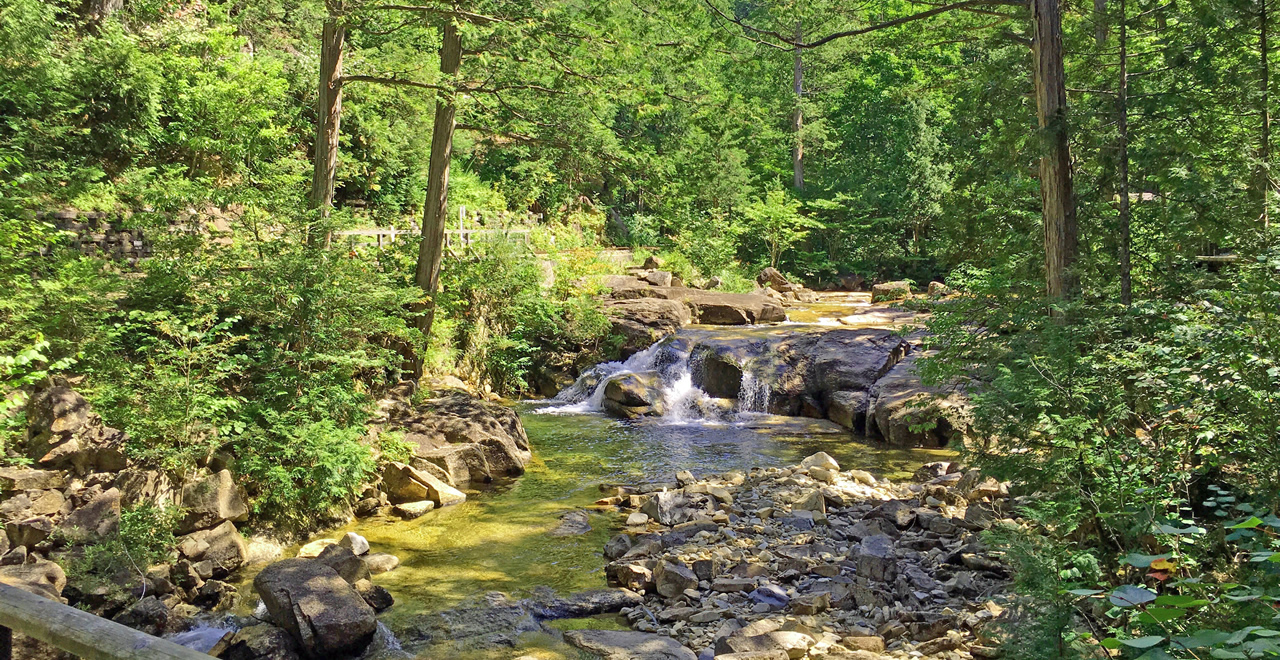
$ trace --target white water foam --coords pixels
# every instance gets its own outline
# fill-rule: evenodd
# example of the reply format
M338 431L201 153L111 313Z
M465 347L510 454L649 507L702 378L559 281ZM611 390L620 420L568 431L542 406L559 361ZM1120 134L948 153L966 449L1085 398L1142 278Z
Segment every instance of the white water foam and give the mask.
M660 379L664 414L657 419L665 423L698 425L712 423L724 423L726 411L715 405L715 400L695 385L693 375L701 369L702 354L691 356L692 341L677 335L660 341L622 362L611 362L592 367L552 400L559 404L541 408L536 412L546 414L578 414L604 411L605 388L611 381L629 374L656 373ZM767 384L756 378L744 368L740 396L734 413L761 413L767 411L770 390Z

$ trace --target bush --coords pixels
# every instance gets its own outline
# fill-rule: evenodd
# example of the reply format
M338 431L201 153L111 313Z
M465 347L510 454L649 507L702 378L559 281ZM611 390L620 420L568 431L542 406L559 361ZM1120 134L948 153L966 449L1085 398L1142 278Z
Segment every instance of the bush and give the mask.
M84 547L81 554L70 557L63 563L67 568L69 581L85 593L99 589L106 589L108 600L120 606L127 605L131 597L124 586L133 582L141 583L148 566L167 562L172 556L176 541L173 531L181 517L180 510L173 508L161 508L149 503L141 503L122 510L117 530L108 536Z

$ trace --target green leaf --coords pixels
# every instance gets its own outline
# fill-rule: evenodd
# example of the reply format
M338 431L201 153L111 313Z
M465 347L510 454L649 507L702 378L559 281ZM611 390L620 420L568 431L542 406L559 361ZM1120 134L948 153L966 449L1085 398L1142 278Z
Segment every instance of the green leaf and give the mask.
M1208 600L1186 595L1161 595L1156 598L1154 604L1158 606L1175 607L1180 608L1201 607L1209 604Z
M1190 636L1173 638L1173 643L1185 649L1194 649L1208 647L1225 642L1231 635L1225 632L1216 630L1200 630Z
M1148 623L1161 623L1177 619L1183 617L1188 611L1178 608L1170 608L1152 607L1146 609L1136 617L1139 622Z
M1145 649L1150 648L1165 641L1166 638L1162 636L1145 636L1140 638L1118 640L1124 645L1135 648Z
M1161 559L1167 559L1171 557L1171 554L1152 555L1146 555L1138 553L1131 553L1120 560L1120 563L1131 565L1138 568L1148 568L1155 561Z
M1253 529L1263 524L1263 520L1255 516L1254 516L1238 524L1228 527L1228 529Z
M1115 638L1105 638L1099 643L1104 647L1110 649L1118 649L1123 646L1121 641Z
M1245 660L1248 656L1243 653L1220 648L1215 648L1210 650L1210 655L1221 660Z
M1113 590L1109 597L1110 602L1120 607L1133 607L1154 601L1157 596L1154 592L1140 586L1132 585L1123 585Z
M1092 596L1104 593L1104 590L1090 589L1072 589L1065 592L1077 596Z

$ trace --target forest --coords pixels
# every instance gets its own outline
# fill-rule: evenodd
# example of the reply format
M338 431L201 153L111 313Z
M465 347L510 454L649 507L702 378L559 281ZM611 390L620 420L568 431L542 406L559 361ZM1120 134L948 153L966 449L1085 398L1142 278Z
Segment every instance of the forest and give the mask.
M539 613L540 640L465 649L475 657L758 658L977 658L1251 659L1280 656L1280 252L1272 128L1275 17L1261 0L0 0L0 523L0 583L29 588L30 565L63 574L53 598L167 639L181 631L138 624L144 598L192 622L218 610L251 616L235 592L252 578L275 630L295 631L271 602L265 546L291 557L325 534L348 534L347 553L393 552L403 568L353 588L375 609L374 588L398 602L382 619L405 649L365 651L376 635L268 655L236 623L227 658L454 657L422 621L483 592L624 586L644 598L559 628ZM711 524L698 549L665 538L643 566L625 562L650 534L677 534L682 525ZM235 561L190 551L230 525ZM607 632L663 637L677 649L645 656L639 638L604 639ZM472 547L427 532L453 523L477 536ZM507 562L560 563L556 579ZM879 500L901 502L911 514L884 513ZM830 542L800 559L783 549ZM799 631L809 641L798 649L777 639ZM578 517L591 533L561 534ZM682 504L666 510L667 482ZM740 646L758 636L782 647Z

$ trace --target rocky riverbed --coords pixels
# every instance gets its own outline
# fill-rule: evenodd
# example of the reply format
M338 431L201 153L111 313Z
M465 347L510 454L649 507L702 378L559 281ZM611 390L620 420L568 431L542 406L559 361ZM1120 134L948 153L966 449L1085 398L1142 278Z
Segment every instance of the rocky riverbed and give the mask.
M989 626L1001 613L1000 596L1009 573L998 552L982 544L977 534L1005 516L1009 508L1007 486L942 461L921 468L919 483L895 484L860 470L844 470L826 453L817 453L796 466L707 475L699 479L684 471L671 483L622 487L602 501L628 509L626 532L615 537L605 546L610 584L643 593L644 603L621 610L635 631L670 637L690 651L686 654L616 656L643 658L681 657L723 660L821 658L934 657L952 659L993 656ZM608 634L598 633L587 643L571 634L566 639L587 649L600 648ZM632 637L616 638L620 648Z

